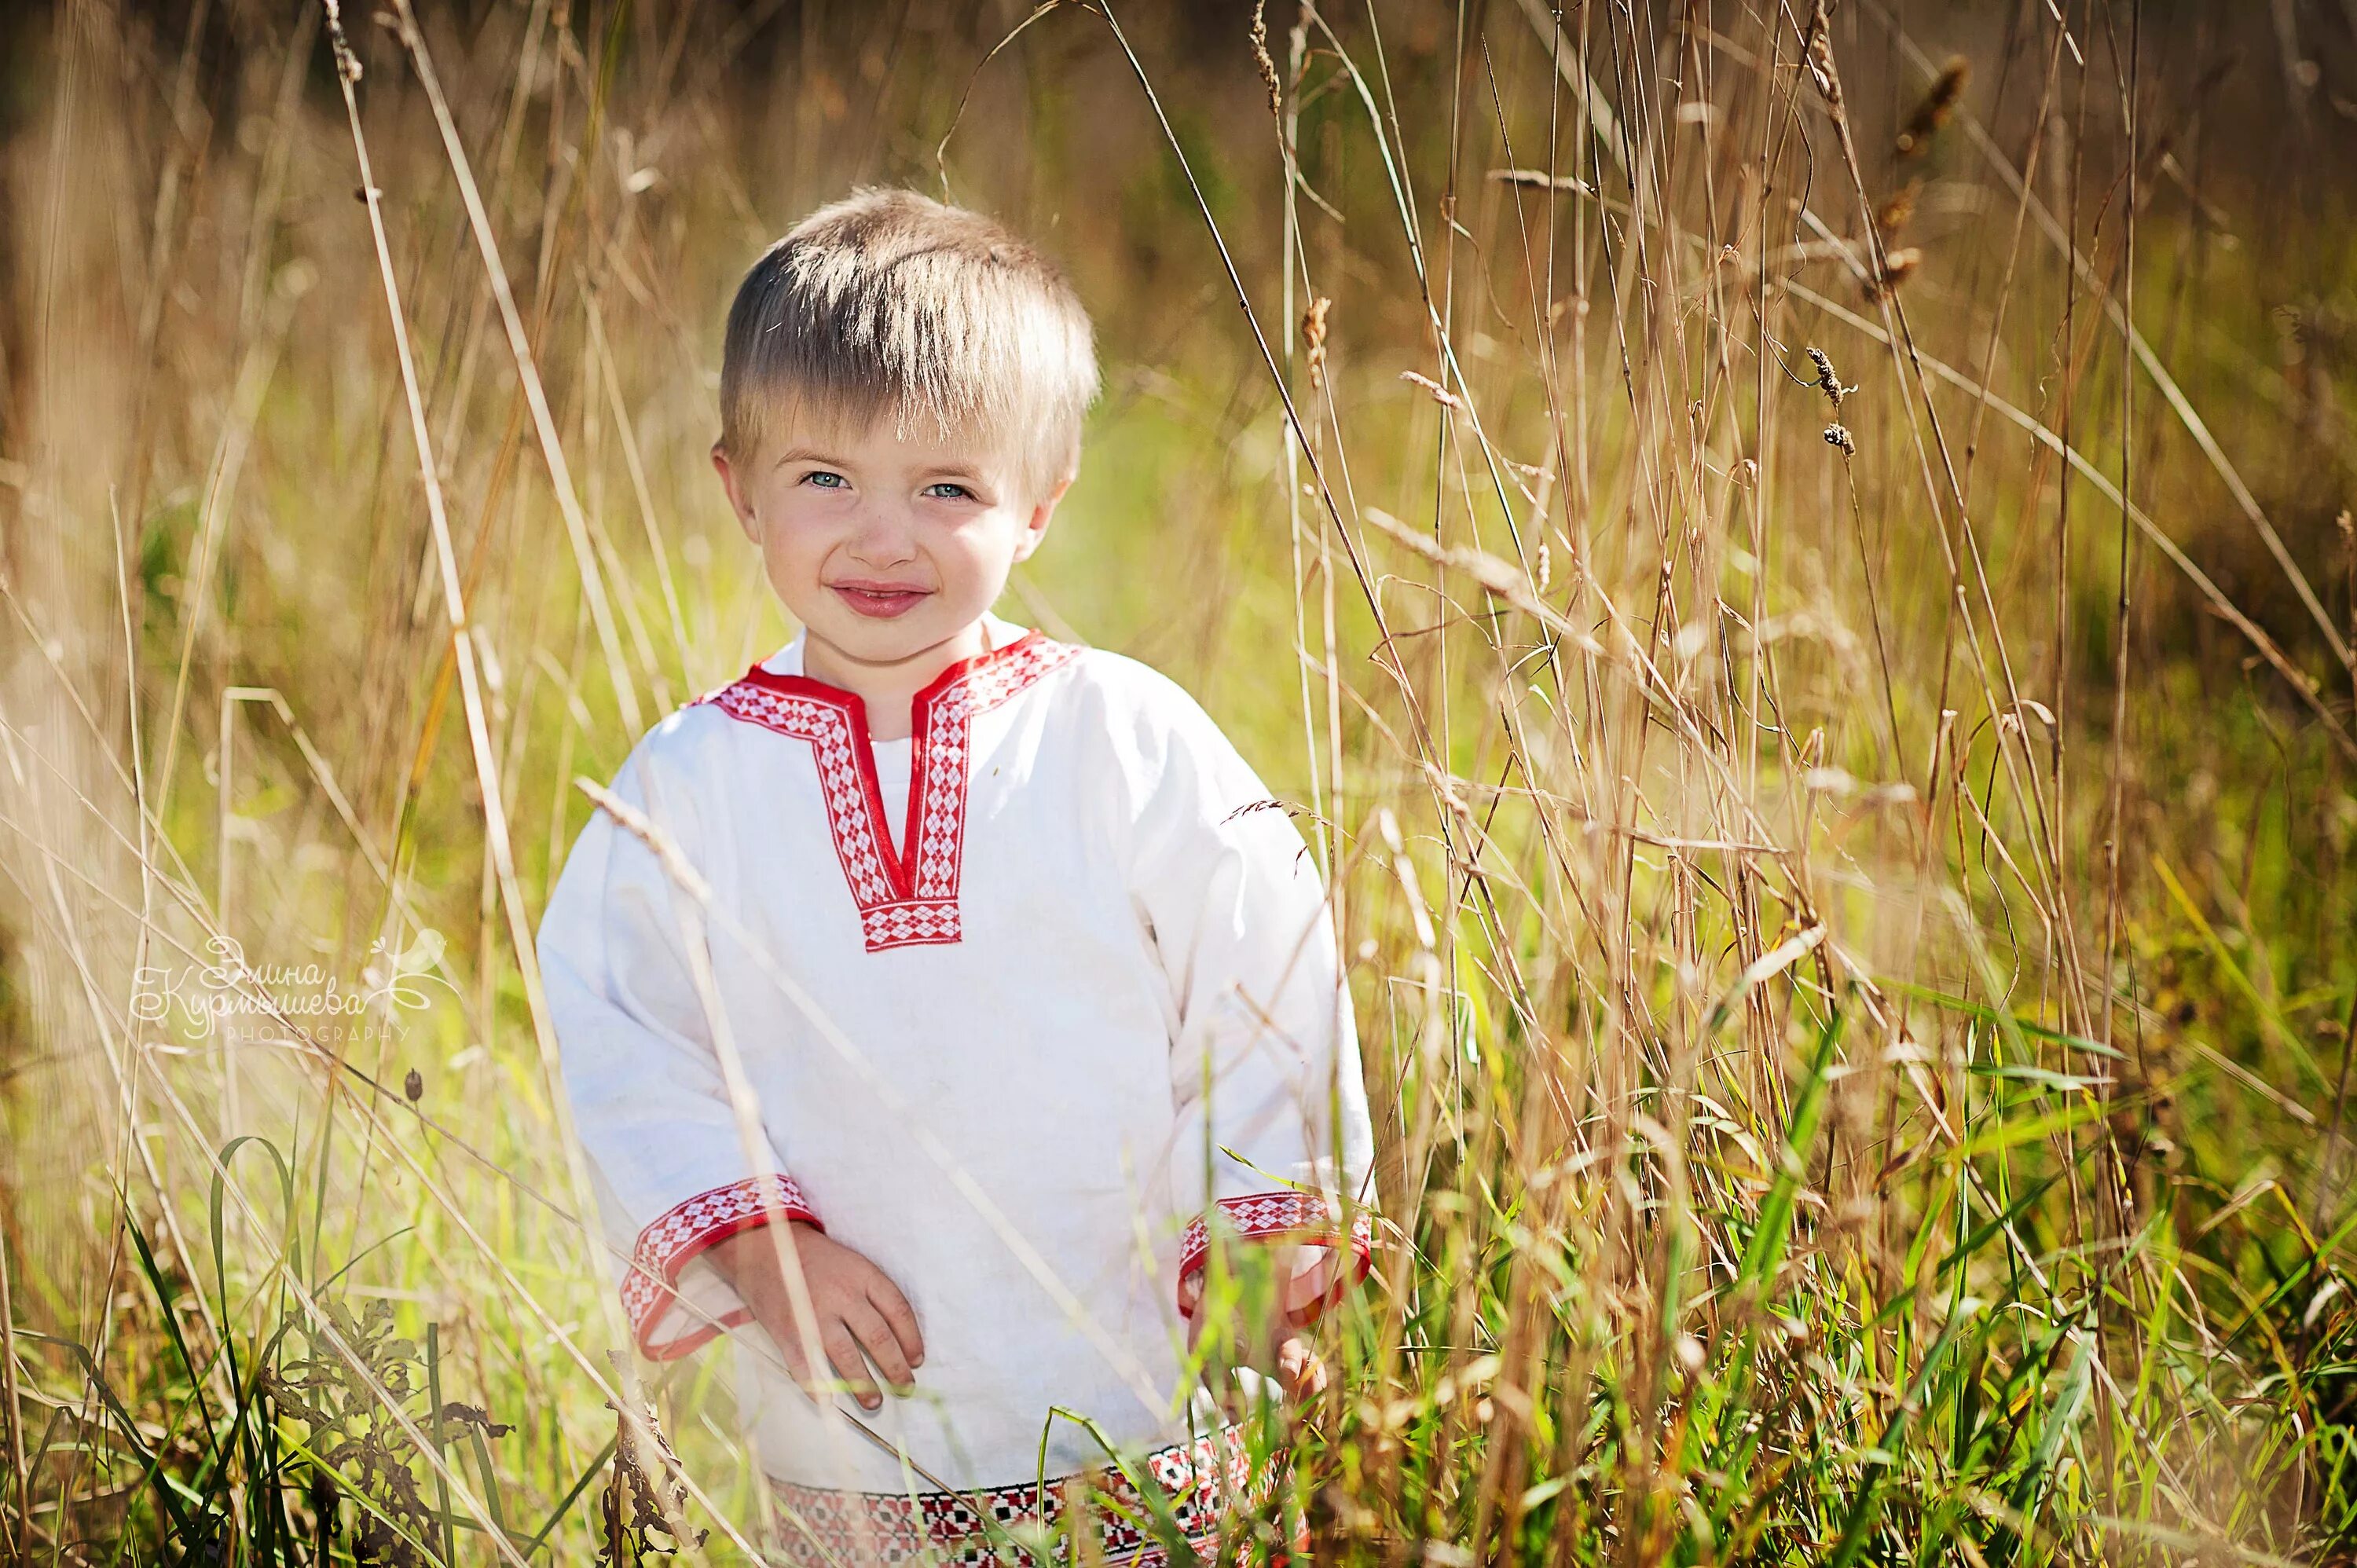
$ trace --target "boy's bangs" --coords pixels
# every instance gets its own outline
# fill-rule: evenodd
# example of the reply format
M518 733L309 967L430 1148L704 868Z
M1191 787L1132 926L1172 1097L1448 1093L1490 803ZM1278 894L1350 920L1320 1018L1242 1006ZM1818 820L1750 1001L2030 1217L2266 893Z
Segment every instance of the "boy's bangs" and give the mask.
M749 389L739 424L744 456L774 450L787 432L823 446L833 436L859 437L881 427L897 440L936 444L946 448L998 455L1009 460L1013 480L1036 499L1055 486L1071 462L1071 442L1058 438L1058 423L1048 410L991 403L974 399L963 408L866 380L833 386L781 380L765 387Z

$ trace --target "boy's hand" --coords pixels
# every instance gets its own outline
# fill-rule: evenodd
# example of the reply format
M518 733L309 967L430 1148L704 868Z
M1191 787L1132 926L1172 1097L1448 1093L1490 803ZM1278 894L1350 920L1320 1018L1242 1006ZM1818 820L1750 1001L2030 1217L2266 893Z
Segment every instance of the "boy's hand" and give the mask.
M833 1375L813 1369L778 1252L778 1239L768 1226L757 1227L715 1244L705 1255L735 1289L757 1322L777 1344L790 1375L816 1400L829 1391L820 1386L839 1378L866 1410L878 1409L883 1399L867 1369L870 1359L896 1393L909 1391L924 1350L915 1315L899 1289L868 1259L802 1222L793 1221L787 1238L800 1262L814 1315L811 1328Z
M1326 1391L1329 1379L1326 1363L1306 1339L1298 1336L1290 1336L1282 1340L1275 1348L1278 1379L1291 1402L1300 1403L1315 1398Z
M1322 1394L1329 1381L1329 1369L1305 1335L1295 1329L1279 1304L1261 1324L1246 1326L1240 1349L1243 1362L1275 1378L1290 1403L1300 1403ZM1188 1320L1187 1336L1190 1354L1197 1348L1205 1326L1200 1311Z

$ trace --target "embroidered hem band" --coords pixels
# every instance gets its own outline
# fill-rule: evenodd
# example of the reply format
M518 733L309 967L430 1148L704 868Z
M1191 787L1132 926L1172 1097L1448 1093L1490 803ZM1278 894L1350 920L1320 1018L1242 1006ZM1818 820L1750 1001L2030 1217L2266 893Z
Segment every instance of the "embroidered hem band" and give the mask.
M1030 1480L976 1491L920 1491L900 1494L834 1490L772 1480L770 1486L786 1516L776 1545L783 1561L799 1568L838 1568L851 1564L941 1563L954 1568L995 1568L1002 1561L989 1530L1043 1521L1051 1530L1060 1526L1068 1506L1066 1487L1077 1477L1051 1477L1043 1492ZM1277 1478L1277 1462L1254 1463L1241 1427L1230 1424L1216 1434L1168 1444L1137 1461L1171 1500L1173 1519L1189 1545L1206 1557L1233 1501L1265 1501ZM1140 1523L1153 1515L1122 1474L1109 1467L1086 1474L1100 1502L1093 1508L1098 1535L1093 1561L1116 1568L1162 1568L1168 1559L1160 1541Z

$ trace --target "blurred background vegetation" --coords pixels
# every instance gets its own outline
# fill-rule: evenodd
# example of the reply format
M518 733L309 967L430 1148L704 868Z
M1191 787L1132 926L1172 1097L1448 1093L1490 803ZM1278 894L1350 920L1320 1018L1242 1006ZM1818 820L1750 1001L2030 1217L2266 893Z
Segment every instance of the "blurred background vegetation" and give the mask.
M63 0L0 13L0 1557L54 1563L741 1560L778 1520L735 1434L718 1355L630 1369L550 1111L549 1040L520 940L601 783L647 725L791 636L709 474L721 317L744 266L799 214L859 182L902 182L999 213L1061 257L1096 315L1107 379L1078 485L1006 613L1158 664L1200 693L1289 804L1335 880L1381 1140L1384 1262L1333 1332L1334 1388L1257 1433L1294 1452L1291 1484L1237 1544L1307 1521L1318 1560L1418 1563L2334 1561L2357 1549L2349 1059L2357 1020L2357 10L2345 0L1238 4L500 0L446 5ZM617 1416L646 1401L672 1448Z

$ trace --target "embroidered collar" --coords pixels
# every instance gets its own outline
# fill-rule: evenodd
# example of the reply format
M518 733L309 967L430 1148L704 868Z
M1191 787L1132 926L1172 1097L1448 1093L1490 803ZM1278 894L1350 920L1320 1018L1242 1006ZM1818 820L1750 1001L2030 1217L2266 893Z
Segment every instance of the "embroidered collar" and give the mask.
M894 844L877 779L865 703L857 694L801 674L803 636L730 684L695 700L715 703L733 716L812 746L833 839L870 952L904 945L956 943L962 940L959 897L973 716L1005 702L1075 656L1079 650L1030 629L945 670L913 697L911 712L912 746L903 844ZM994 641L1017 629L991 618Z

